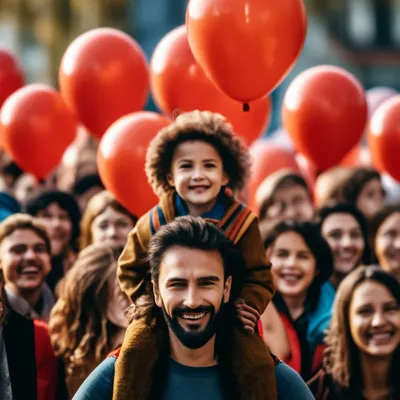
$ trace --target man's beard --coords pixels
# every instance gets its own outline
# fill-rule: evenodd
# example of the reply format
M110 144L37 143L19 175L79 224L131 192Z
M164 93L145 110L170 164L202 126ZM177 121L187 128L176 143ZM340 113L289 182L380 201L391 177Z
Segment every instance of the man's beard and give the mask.
M201 306L195 309L193 309L186 307L177 307L172 312L172 318L167 312L163 302L162 309L164 317L169 327L181 343L186 347L192 349L199 349L209 342L216 333L223 319L224 309L224 303L222 299L220 308L218 312L215 312L215 308L212 306ZM209 314L209 319L206 325L202 330L198 325L193 324L187 331L178 321L178 317L186 313L204 313Z

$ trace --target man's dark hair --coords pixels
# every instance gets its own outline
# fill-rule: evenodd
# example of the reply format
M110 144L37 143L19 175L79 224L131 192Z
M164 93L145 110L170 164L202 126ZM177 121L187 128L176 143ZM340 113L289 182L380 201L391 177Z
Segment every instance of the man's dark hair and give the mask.
M218 251L221 255L223 262L225 280L228 276L232 276L232 283L231 298L236 296L238 287L245 262L240 252L234 245L215 224L206 221L199 217L186 216L177 218L169 224L162 227L154 236L151 241L148 253L148 259L150 266L151 278L157 284L158 282L160 267L164 254L173 246L179 246L207 251Z
M73 194L78 195L82 195L88 190L94 187L99 187L103 189L104 191L104 185L101 180L100 176L97 174L92 174L81 177L77 180L73 186L72 191Z

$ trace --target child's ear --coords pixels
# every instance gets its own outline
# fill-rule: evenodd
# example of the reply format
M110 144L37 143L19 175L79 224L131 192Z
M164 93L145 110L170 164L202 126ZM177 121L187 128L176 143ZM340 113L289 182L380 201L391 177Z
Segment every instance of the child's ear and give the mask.
M230 180L228 175L224 172L223 176L222 185L223 186L227 186L229 184Z
M175 187L174 181L172 173L169 173L167 176L167 180L168 184L172 187Z

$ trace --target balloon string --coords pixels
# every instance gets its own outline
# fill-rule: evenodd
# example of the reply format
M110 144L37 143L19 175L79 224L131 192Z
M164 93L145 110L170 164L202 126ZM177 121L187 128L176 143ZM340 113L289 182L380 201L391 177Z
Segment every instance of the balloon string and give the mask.
M248 112L250 111L250 107L248 103L243 103L243 110L244 112Z

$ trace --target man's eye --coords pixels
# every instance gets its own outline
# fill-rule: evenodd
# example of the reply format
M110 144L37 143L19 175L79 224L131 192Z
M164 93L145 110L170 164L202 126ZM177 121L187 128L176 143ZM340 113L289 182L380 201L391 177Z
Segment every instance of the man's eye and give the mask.
M200 285L204 287L210 286L214 285L214 282L210 281L203 281L205 282L201 282Z
M184 287L185 285L184 283L180 282L175 282L177 283L172 283L168 286L173 287Z

